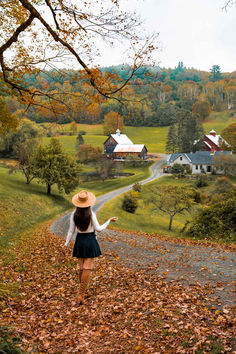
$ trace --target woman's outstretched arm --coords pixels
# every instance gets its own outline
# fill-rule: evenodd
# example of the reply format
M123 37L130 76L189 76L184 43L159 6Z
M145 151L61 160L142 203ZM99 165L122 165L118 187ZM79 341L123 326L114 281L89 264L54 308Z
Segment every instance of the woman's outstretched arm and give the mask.
M70 222L69 229L67 234L66 243L65 241L65 246L69 246L68 245L75 231L74 215L74 212L72 212L70 218Z
M106 229L110 222L112 218L108 219L104 224L100 225L98 221L95 213L93 211L92 213L92 220L93 226L95 231L99 231L98 232L103 230Z

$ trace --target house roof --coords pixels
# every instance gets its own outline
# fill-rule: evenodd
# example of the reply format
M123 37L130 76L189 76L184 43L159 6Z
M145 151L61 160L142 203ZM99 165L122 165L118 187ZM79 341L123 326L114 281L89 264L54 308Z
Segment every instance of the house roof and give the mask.
M220 140L226 144L226 145L230 145L219 135L214 136L210 134L209 135L205 135L205 137L206 137L216 145L219 146L220 144ZM206 143L205 140L204 142Z
M145 146L144 144L131 144L133 145L127 144L117 144L113 152L115 153L122 152L141 152Z
M118 144L123 145L133 145L133 142L124 134L111 134L111 136Z
M207 165L212 165L213 163L213 156L216 156L220 154L224 154L224 155L228 154L232 154L232 152L230 151L215 151L213 155L211 152L212 151L198 151L194 153L175 153L171 155L168 161L169 164L173 162L180 156L186 157L192 164Z

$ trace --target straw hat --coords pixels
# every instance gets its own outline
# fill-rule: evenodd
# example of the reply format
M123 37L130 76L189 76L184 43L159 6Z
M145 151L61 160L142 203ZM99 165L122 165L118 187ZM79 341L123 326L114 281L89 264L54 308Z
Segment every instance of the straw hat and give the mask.
M81 191L73 196L72 199L72 203L77 207L85 208L91 206L93 206L95 203L96 198L94 194L90 192L88 192L84 190Z

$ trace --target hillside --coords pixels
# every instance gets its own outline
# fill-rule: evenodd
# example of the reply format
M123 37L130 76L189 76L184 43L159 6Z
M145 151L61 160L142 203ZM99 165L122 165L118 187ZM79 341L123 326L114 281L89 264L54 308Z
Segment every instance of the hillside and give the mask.
M112 111L117 112L124 117L124 121L127 126L169 126L176 121L176 116L180 109L191 111L196 102L208 102L211 111L216 112L228 111L234 113L236 98L236 72L229 73L213 72L205 72L184 67L183 63L179 63L176 68L170 69L155 67L139 68L122 92L122 96L118 95L117 99L124 99L123 106L116 100L108 100L97 94L81 76L82 72L66 71L61 76L55 72L41 72L34 76L26 77L27 82L29 87L45 91L48 96L52 93L58 99L52 103L45 97L37 98L34 105L26 112L22 111L25 107L17 101L17 97L7 96L4 92L4 85L2 89L2 95L7 103L11 113L14 113L20 117L25 116L39 123L46 122L68 123L74 121L78 123L95 124L102 123L106 114ZM128 66L112 67L106 68L101 68L101 72L105 74L111 72L111 84L119 86L126 80L131 70ZM115 73L114 79L112 73Z

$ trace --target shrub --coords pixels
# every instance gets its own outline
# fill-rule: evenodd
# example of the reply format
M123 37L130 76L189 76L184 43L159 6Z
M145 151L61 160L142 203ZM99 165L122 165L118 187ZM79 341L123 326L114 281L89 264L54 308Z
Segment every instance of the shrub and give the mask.
M137 196L135 192L131 191L131 192L126 193L123 199L122 204L122 209L127 212L132 213L134 214L138 206L138 200Z
M198 190L194 189L193 189L192 193L192 197L195 203L201 203L201 194Z
M234 242L236 241L236 198L232 198L224 202L217 203L212 206L205 207L200 209L197 213L193 220L187 223L182 231L189 236L199 239L215 239L213 240L222 239Z
M125 159L125 162L127 166L136 167L138 167L143 166L144 162L139 156L135 155L127 155Z
M171 172L173 174L178 175L180 177L184 176L185 169L183 165L176 163L171 167L170 173Z
M208 183L207 176L203 175L199 175L201 176L197 176L196 183L195 183L197 188L199 188L203 187L208 186Z
M138 182L134 184L132 188L135 192L141 192L141 187L142 187L140 183Z
M236 186L235 188L233 184L226 176L217 178L213 191L212 190L211 201L212 203L216 203L218 202L227 200L233 197L233 195L236 196Z
M188 174L192 174L192 170L190 166L191 165L186 165L185 168L185 173Z

